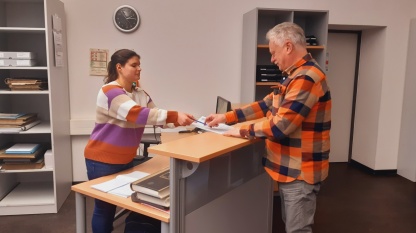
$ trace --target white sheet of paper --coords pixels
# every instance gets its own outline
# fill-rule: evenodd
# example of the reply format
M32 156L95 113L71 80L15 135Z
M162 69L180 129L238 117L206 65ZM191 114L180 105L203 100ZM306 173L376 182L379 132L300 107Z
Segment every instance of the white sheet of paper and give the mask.
M201 129L212 132L220 134L222 134L228 131L234 127L221 123L220 123L218 127L212 127L212 128L200 122L206 122L205 121L206 117L205 116L201 116L198 120L199 122L194 122L190 125L192 125Z
M129 184L132 182L147 176L149 175L148 173L137 171L136 171L126 174L119 175L115 178L108 181L93 185L90 187L99 190L103 192L109 192L111 191L119 188L126 185L130 188ZM115 191L118 192L123 189L119 189L121 190Z

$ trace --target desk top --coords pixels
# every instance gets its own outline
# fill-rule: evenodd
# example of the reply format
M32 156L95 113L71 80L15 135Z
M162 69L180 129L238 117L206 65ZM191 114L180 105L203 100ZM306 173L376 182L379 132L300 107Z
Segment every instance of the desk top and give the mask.
M229 137L214 133L210 132L205 132L205 133L193 135L188 137L175 140L160 144L148 148L149 153L170 157L187 161L195 162L200 163L211 159L223 154L240 148L249 145L258 141L259 140L250 140L239 138Z
M107 176L99 178L72 186L72 190L90 197L99 199L104 201L138 213L144 214L153 218L166 222L170 222L170 214L167 212L153 208L149 206L136 203L132 202L130 198L119 197L119 196L102 192L91 188L91 185L104 182L115 178L118 174L130 173L134 171L138 171L145 172L151 174L163 169L169 167L169 158L162 156L155 156L155 157L131 169L126 170L122 172Z

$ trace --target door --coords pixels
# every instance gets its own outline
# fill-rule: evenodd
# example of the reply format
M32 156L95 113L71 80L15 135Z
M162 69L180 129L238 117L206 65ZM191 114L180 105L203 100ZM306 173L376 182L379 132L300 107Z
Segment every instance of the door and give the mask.
M328 35L327 49L328 55L328 64L326 73L331 92L332 102L331 145L330 162L348 162L350 155L350 149L352 145L352 138L349 136L352 135L353 125L355 87L356 77L358 73L358 67L356 67L358 57L357 53L359 45L360 36L360 32L340 31L330 31Z

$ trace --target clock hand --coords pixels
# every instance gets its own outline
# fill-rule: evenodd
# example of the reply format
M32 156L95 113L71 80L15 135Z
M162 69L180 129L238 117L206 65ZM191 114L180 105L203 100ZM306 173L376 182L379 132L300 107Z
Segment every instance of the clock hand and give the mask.
M131 25L126 14L125 10L122 10L123 15L125 19L129 25L130 27Z

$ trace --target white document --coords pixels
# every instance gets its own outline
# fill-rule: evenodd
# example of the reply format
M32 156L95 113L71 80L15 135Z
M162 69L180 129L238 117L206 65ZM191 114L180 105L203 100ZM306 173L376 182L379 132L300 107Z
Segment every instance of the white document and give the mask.
M233 129L233 127L222 123L220 123L218 127L212 127L212 128L208 126L203 124L205 121L206 117L205 116L201 116L197 121L190 124L198 128L208 131L220 134L222 134L232 129Z
M138 171L134 171L134 172L126 174L119 175L115 178L111 180L101 183L93 185L90 187L99 190L103 192L110 193L115 192L114 194L127 197L131 195L130 183L137 180L147 176L150 174L148 173ZM125 192L126 188L122 186L127 186L130 194L126 196L127 192Z

